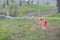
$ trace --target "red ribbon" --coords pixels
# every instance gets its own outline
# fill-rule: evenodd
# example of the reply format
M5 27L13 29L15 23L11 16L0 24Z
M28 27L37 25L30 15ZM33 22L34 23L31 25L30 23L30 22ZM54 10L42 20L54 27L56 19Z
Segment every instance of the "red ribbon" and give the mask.
M47 20L44 18L37 17L37 21L40 22L42 21L43 22L43 26L42 29L46 29L47 25Z
M37 21L40 22L43 20L42 18L38 17L37 16Z
M47 25L47 21L45 20L44 19L43 25L43 29L46 29Z

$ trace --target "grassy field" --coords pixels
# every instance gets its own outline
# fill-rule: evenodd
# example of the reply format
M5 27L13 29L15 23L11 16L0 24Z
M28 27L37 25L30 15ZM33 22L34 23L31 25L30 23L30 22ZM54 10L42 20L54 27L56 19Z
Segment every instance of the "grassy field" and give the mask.
M0 35L0 40L7 40L9 38L11 40L11 39L16 40L45 40L45 31L39 31L42 29L38 28L34 29L36 28L32 29L31 28L35 27L33 26L37 26L37 24L38 24L36 20L32 19L8 19L0 21L0 33L1 37ZM32 22L32 20L33 20L33 21Z
M15 6L17 6L17 11L18 15L17 13L18 16L23 16L24 13L31 12L37 12L39 10L43 11L46 10L52 9L56 8L56 6L46 5L40 5L32 4L28 5L26 4L21 5L23 6L16 5L12 5L8 6L6 4L6 9L12 10L16 9L15 8ZM14 11L10 12L10 15L13 15L15 13L13 12ZM3 5L0 5L0 9L3 9L2 6ZM3 13L4 15L4 12L0 13L1 15Z
M38 28L42 25L38 26L40 24L36 21L38 20L32 19L28 19L24 18L26 19L10 19L0 20L0 40L7 40L9 38L11 40L11 39L15 40L19 39L17 40L45 40L45 31L41 30L41 28ZM53 20L47 19L48 21L48 23L55 24L60 24L60 20L55 19L57 20ZM60 17L59 15L60 15L60 14L52 14L52 15L47 16L52 18L53 17ZM35 27L36 27L36 28L35 29Z
M47 18L48 22L55 24L60 24L60 19L48 19ZM60 18L60 13L55 13L57 14L52 14L44 17L53 18Z
M13 39L13 40L45 40L45 31L44 30L41 30L41 28L39 28L41 25L39 25L39 23L37 22L37 20L34 19L27 19L25 18L25 19L5 19L5 20L0 20L0 40L7 40L8 39L12 40ZM23 5L20 8L19 5L17 5L18 6L18 9L17 10L18 10L18 16L22 16L24 12L25 13L25 12L35 12L38 11L40 9L41 11L44 11L45 10L53 9L57 7L49 6L49 5ZM55 23L55 24L60 24L60 20L49 20L49 19L47 19L48 20L48 23L53 23L54 24ZM59 16L60 14L52 14L52 15L49 15L47 17L51 17L52 18L52 17L60 17L60 16ZM6 9L9 9L9 10L14 10L14 7L12 9L10 9L10 6L8 7L6 6ZM14 12L10 12L11 14L10 15L14 14ZM1 9L3 8L0 5ZM0 13L1 15L4 12ZM50 8L48 9L48 8ZM12 5L13 6L13 5ZM39 25L39 26L38 26ZM35 28L36 27L36 28Z

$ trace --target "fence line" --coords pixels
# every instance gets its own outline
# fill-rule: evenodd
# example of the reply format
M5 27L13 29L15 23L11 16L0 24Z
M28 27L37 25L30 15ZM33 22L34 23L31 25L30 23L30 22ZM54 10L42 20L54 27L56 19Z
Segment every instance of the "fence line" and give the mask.
M9 19L25 19L23 18L32 19L36 19L36 17L32 17L34 16L30 17L12 17ZM60 18L54 17L39 17L41 18L52 19L59 19L60 21Z
M24 17L14 17L2 15L0 15L1 16L6 18L15 19L25 19L23 18L31 19L35 19L37 18L33 16L31 17L26 17L28 16ZM39 18L51 19L59 19L60 21L60 18L54 17L41 17Z

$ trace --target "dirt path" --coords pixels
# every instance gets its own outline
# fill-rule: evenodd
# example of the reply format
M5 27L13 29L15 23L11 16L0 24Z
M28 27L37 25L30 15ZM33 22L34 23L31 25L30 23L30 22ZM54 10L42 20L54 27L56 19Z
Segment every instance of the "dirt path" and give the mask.
M29 16L27 17L35 16L39 16L46 15L54 13L58 12L57 11L57 9L52 9L50 10L44 11L36 12L28 13L24 13L24 16Z
M48 24L46 31L46 40L60 40L60 35L59 37L60 33L59 34L60 31L60 27L59 29L60 25L52 24Z

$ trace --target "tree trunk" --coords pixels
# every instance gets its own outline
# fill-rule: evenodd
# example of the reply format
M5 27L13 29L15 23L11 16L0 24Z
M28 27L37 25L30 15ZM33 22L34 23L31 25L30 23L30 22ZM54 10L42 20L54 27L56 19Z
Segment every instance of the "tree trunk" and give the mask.
M31 1L31 4L33 4L33 1Z
M47 6L49 4L49 0L47 0L47 4L46 2Z
M3 8L5 8L5 1L3 4Z
M58 13L60 13L60 0L57 0L57 1Z
M30 0L28 0L27 3L28 4L30 4Z
M5 1L7 2L7 5L9 5L9 0Z
M19 4L20 4L21 7L22 5L22 1L20 0Z

